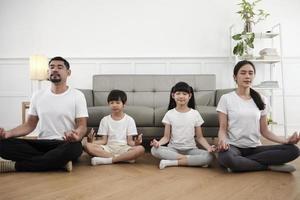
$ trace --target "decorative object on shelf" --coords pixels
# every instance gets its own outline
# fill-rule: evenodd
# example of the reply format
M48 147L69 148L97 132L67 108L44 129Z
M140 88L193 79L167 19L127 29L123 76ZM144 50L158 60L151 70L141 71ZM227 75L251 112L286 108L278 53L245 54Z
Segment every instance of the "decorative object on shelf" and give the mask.
M252 25L256 24L260 21L266 19L266 17L270 15L261 9L255 10L256 4L262 0L255 0L255 1L251 3L246 0L242 0L242 2L238 4L242 8L236 13L240 14L241 17L244 22L244 30L240 33L234 35L233 34L232 39L238 42L237 43L236 45L233 49L233 54L236 55L240 56L244 59L252 59L253 57L252 51L254 47L254 43L255 35L252 31Z
M257 59L266 60L279 60L280 58L280 56L279 56L276 48L265 48L259 51L260 58L259 56Z
M278 81L263 81L259 84L254 86L254 87L259 88L279 88L279 86Z

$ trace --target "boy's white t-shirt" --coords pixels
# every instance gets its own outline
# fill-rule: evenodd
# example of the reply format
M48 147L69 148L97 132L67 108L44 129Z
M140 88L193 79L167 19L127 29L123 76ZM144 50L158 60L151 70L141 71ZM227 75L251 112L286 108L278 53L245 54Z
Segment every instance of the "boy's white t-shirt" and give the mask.
M125 114L123 118L120 120L116 120L112 119L111 115L108 115L103 118L102 119L100 123L97 135L108 135L108 139L107 144L119 143L120 144L127 144L127 136L137 135L137 130L135 122L133 118L126 114Z
M197 110L191 109L187 112L181 113L183 112L178 112L175 108L173 109L172 109L167 112L162 120L163 123L171 125L171 137L168 146L171 147L178 149L183 149L181 150L187 149L196 148L195 135L195 127L200 127L204 122L200 114Z
M245 100L238 96L239 95L234 91L229 93L222 96L219 102L216 110L223 113L227 115L228 119L228 134L227 143L242 148L255 147L261 145L260 136L261 136L260 129L260 120L261 116L264 116L268 114L270 108L265 97L261 95L262 98L266 105L264 110L259 110L252 98L248 100Z
M75 129L75 119L77 118L88 117L87 104L84 96L82 92L76 89L69 88L63 93L59 94L55 94L51 92L51 87L38 91L32 96L30 106L28 113L30 115L38 116L39 119L37 129L39 132L38 139L55 139L62 140L65 132L70 130Z

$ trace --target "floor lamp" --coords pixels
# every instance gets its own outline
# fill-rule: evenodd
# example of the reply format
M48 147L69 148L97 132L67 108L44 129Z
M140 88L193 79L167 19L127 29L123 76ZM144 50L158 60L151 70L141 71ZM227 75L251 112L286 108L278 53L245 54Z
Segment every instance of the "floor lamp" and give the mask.
M30 68L30 79L33 80L37 80L38 82L38 89L41 89L41 81L46 80L47 78L48 60L46 56L40 55L34 55L30 56L29 64ZM31 93L32 91L32 86L31 88Z

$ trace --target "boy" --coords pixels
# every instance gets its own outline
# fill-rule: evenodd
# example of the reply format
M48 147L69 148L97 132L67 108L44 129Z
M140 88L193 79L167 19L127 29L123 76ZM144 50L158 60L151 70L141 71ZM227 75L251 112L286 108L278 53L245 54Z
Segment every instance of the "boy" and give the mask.
M101 139L94 142L90 138L93 133L93 129L88 137L88 142L84 147L85 151L92 156L95 156L91 160L91 165L110 164L120 162L134 162L134 160L143 154L145 150L143 146L141 145L142 141L142 134L139 135L137 133L136 125L133 118L128 115L124 113L124 106L127 100L127 96L125 92L120 90L112 90L109 94L107 100L108 104L111 109L111 114L103 118L100 123L97 135L102 135ZM133 139L134 135L138 135L137 138Z

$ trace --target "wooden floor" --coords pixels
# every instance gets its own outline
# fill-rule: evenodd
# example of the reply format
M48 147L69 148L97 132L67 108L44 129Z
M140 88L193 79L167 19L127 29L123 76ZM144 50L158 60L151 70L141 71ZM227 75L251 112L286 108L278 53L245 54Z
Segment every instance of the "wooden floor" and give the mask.
M0 200L19 199L86 199L125 200L129 199L146 200L155 200L166 199L175 200L179 199L224 200L245 200L249 199L254 200L300 200L300 158L292 163L296 166L298 170L292 174L278 173L269 171L245 173L228 173L222 170L215 162L212 168L182 167L172 167L161 170L158 169L158 161L147 153L134 164L121 164L94 166L89 166L89 157L85 154L82 155L79 162L73 165L73 171L69 173L62 171L56 172L34 173L4 173L0 174Z

